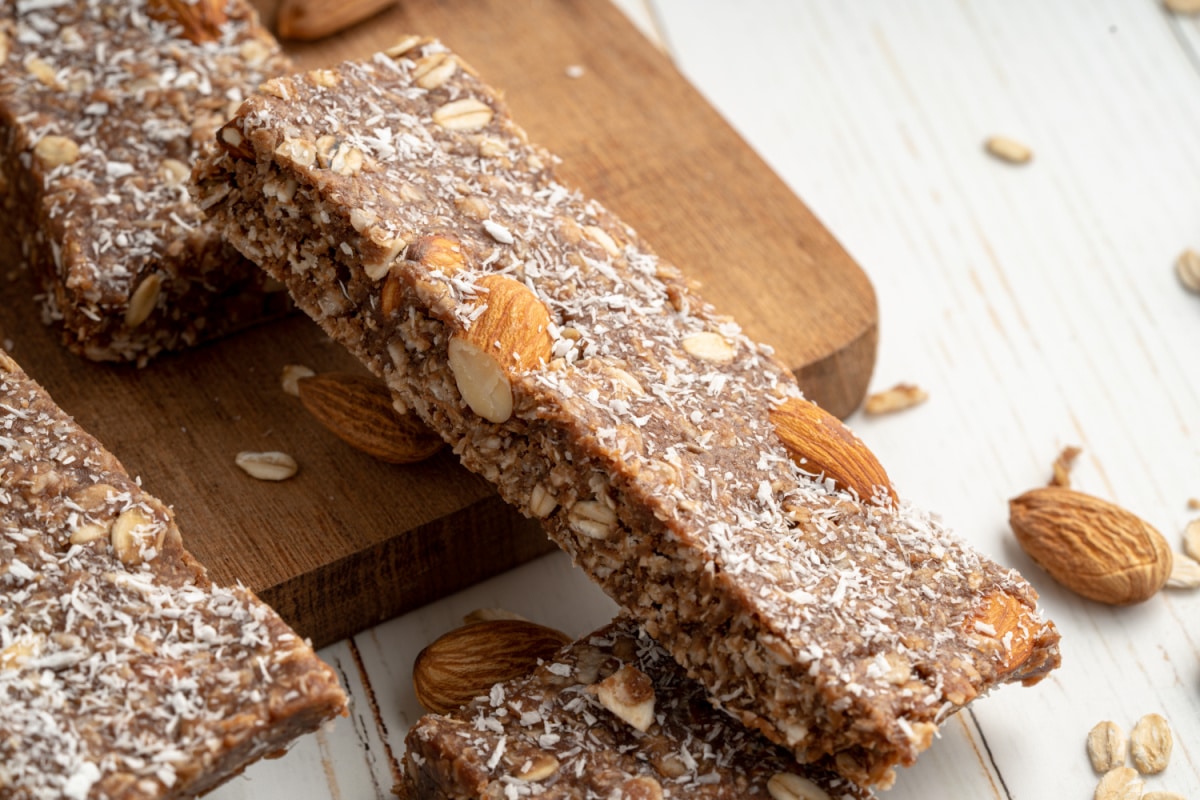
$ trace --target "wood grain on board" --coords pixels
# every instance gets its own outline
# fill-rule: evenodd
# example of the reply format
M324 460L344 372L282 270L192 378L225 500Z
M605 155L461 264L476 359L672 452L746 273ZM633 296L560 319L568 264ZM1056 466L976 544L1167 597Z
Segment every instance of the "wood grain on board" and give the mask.
M421 465L386 465L354 451L317 424L279 385L284 364L303 363L318 371L358 369L348 356L303 316L284 319L138 370L84 362L58 348L54 332L40 325L23 280L13 280L0 310L0 328L15 358L157 495L174 506L188 546L219 580L243 580L320 647L546 552L551 546L538 528L502 503L488 484L463 470L448 451ZM831 235L658 51L610 3L556 0L406 0L392 10L335 38L291 49L304 68L372 54L410 32L438 36L463 56L490 83L505 90L514 114L536 140L564 158L561 177L605 203L705 286L703 294L794 367L808 395L841 416L858 406L876 358L877 312L871 284ZM302 465L296 478L275 485L253 481L233 464L241 450L283 450ZM257 4L269 23L275 3L263 0ZM569 78L568 67L582 67L582 75Z

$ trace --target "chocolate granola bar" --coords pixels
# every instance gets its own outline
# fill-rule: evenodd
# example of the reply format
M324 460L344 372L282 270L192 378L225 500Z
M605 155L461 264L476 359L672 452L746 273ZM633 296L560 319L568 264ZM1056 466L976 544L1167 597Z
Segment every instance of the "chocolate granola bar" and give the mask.
M6 218L6 247L30 267L43 300L43 316L60 324L64 343L74 351L94 360L145 361L161 351L188 346L287 310L286 294L220 239L189 198L186 185L193 160L249 89L290 64L244 0L126 0L122 2L11 0L0 9L0 193Z
M531 796L582 800L692 798L699 800L741 800L745 798L794 798L798 800L850 800L871 796L823 766L798 766L787 750L742 727L708 703L701 688L661 648L625 616L567 647L527 677L494 686L488 695L451 714L425 716L408 732L401 794L413 800L518 798Z
M677 270L602 206L557 182L552 158L513 123L498 95L441 44L411 39L372 59L267 82L219 133L221 151L197 165L195 195L235 247L286 284L297 303L388 384L396 396L450 441L466 466L495 482L504 498L543 522L550 536L697 679L717 705L810 763L832 755L841 773L864 784L888 785L898 764L911 764L947 716L1000 682L1035 682L1058 663L1057 631L1036 612L1036 593L1021 577L968 547L928 513L897 500L869 451L836 421L803 400L790 371L697 296Z
M185 549L168 507L145 492L98 442L79 428L8 356L0 352L0 796L9 800L121 798L127 800L194 797L223 782L260 756L281 750L287 743L344 710L346 700L335 675L274 612L243 587L216 587Z

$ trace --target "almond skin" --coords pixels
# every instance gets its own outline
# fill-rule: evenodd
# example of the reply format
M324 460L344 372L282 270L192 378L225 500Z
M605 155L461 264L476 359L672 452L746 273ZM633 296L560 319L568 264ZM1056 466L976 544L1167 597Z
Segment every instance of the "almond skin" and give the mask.
M853 491L865 501L875 497L880 489L885 491L890 503L895 502L895 492L885 470L867 446L836 417L813 403L799 398L790 398L771 410L769 416L777 434L792 460L805 471L830 477L840 489Z
M524 676L532 672L542 659L549 659L571 640L568 636L554 629L523 620L504 619L475 623L451 631L424 648L418 656L413 669L413 679L416 696L421 705L431 712L447 713L464 705L477 697L486 695L494 684Z
M419 462L433 456L444 444L442 439L413 414L399 414L393 407L391 394L383 384L369 377L346 373L326 373L298 379L297 386L301 402L317 421L351 446L388 463L402 464Z
M1173 564L1170 546L1158 531L1134 514L1110 502L1065 487L1049 486L1032 490L1010 500L1010 524L1022 548L1059 583L1086 598L1109 605L1127 605L1144 601L1159 591L1167 581Z
M197 0L191 3L184 0L150 0L147 5L147 11L150 17L160 22L179 25L185 38L197 44L216 41L220 38L222 28L228 20L225 10L226 0Z

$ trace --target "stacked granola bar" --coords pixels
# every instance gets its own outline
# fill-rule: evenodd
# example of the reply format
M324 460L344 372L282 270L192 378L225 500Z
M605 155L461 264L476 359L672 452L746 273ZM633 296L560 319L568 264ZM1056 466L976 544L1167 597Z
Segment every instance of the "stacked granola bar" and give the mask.
M610 212L554 179L554 160L513 123L498 96L440 43L412 39L372 59L267 82L219 133L220 151L197 165L196 199L237 249L287 285L296 303L387 382L396 396L450 441L465 465L493 481L508 501L543 521L547 531L704 688L713 703L809 763L830 759L839 774L861 785L889 785L896 765L911 764L947 716L1003 681L1036 682L1058 663L1057 631L1036 612L1036 592L1019 576L966 546L928 513L897 501L885 482L836 481L799 451L778 420L812 416L788 370L694 293L679 273ZM862 447L846 433L843 448Z
M606 627L566 647L527 678L496 685L488 694L452 714L424 716L411 730L406 740L403 791L410 798L570 797L591 800L615 797L657 800L670 796L700 800L794 797L798 800L857 800L871 795L837 775L826 765L798 766L787 750L771 744L711 707L703 692L657 644L624 615Z
M65 345L90 359L145 362L159 352L191 345L287 310L286 295L219 238L189 198L187 184L193 160L249 90L268 76L283 72L290 64L244 0L126 0L122 2L11 0L0 9L0 196L8 223L5 227L5 246L30 267L43 298L43 317L60 325Z

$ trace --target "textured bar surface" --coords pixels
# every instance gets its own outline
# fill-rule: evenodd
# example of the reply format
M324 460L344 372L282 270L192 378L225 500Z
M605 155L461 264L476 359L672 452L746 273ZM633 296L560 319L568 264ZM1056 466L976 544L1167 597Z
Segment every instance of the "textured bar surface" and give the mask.
M144 362L159 352L188 346L286 311L287 298L215 234L188 197L186 183L194 157L249 90L267 76L285 71L289 62L243 0L129 0L124 2L9 0L0 13L0 194L7 219L5 242L32 270L47 322L58 323L66 346L90 359Z
M138 800L197 796L236 774L252 760L283 749L291 740L344 710L346 699L332 670L266 606L247 589L215 587L184 547L170 511L128 476L113 456L81 429L7 355L0 353L0 770L0 797L22 800L45 798Z
M689 679L667 653L625 617L568 646L528 677L495 686L488 695L451 714L424 716L407 734L402 793L413 800L540 797L603 800L614 797L654 800L671 797L710 800L770 799L768 783L802 786L810 793L796 798L850 800L871 796L824 767L797 765L789 752L737 724L708 703L700 686ZM649 702L653 720L641 731L628 720L639 720ZM599 686L605 686L612 692L601 700Z
M1020 576L972 550L928 514L874 490L862 498L794 464L771 419L774 411L803 402L788 370L695 295L676 268L661 261L628 225L553 179L553 157L528 142L493 91L439 44L410 41L372 60L268 82L218 135L224 151L197 167L197 197L237 248L287 285L294 299L451 442L466 466L495 482L505 499L543 521L549 534L704 686L717 704L810 762L834 754L839 772L864 784L886 785L931 742L938 722L1004 680L1034 682L1058 663L1057 632L1036 613L1036 593Z

